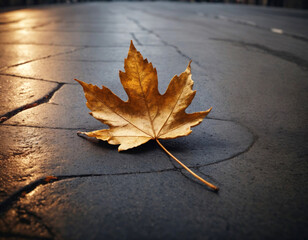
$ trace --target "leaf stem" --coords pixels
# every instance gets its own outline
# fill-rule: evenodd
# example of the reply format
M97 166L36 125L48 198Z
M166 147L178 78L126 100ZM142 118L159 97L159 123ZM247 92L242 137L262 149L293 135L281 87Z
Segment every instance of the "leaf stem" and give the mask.
M160 143L158 139L156 139L157 142L160 147L170 156L176 161L191 174L196 178L209 187L215 191L218 191L219 189L219 188L212 184L206 181L202 178L196 174L185 165L173 155Z

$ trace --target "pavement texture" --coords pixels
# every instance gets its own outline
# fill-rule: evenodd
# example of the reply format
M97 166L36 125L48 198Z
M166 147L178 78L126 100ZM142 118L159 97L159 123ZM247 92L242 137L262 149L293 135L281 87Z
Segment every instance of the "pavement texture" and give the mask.
M308 13L304 11L215 4L106 2L100 3L53 5L0 13L0 202L0 239L308 239L308 234L308 175L307 153L308 91ZM192 59L192 74L197 94L188 112L204 110L213 107L209 117L187 137L162 141L166 148L202 177L220 187L219 193L211 191L193 178L158 147L154 141L119 154L117 148L104 142L79 138L76 131L100 129L106 127L89 115L82 89L73 79L77 78L100 86L105 85L124 100L128 99L118 79L118 71L123 69L123 63L128 51L130 40L134 41L135 47L157 67L160 93L164 92L171 78L184 71L190 59Z

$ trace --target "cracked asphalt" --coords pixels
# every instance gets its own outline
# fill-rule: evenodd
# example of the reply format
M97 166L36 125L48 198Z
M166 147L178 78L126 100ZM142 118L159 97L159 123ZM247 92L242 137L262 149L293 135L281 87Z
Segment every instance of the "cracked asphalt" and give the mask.
M0 203L0 239L307 239L308 209L307 175L308 69L308 13L304 11L232 5L164 2L102 2L92 3L41 6L0 13ZM214 107L209 117L188 136L162 142L167 149L202 177L220 187L220 192L214 193L193 178L159 148L155 141L119 154L116 147L100 141L83 139L76 135L77 131L100 129L106 127L89 115L82 89L73 79L77 78L100 86L105 85L124 100L128 99L118 79L118 71L122 69L131 39L135 46L157 68L160 93L164 92L172 76L184 71L190 59L192 60L192 76L197 94L188 111L198 111Z

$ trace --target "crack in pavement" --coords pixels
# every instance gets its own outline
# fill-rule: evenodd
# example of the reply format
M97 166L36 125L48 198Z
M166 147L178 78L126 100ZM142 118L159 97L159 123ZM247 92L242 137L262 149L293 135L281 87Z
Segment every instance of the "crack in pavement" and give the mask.
M7 76L19 78L30 80L42 81L47 82L61 84L74 85L78 85L78 83L65 82L61 82L57 81L44 79L42 78L38 78L26 76L19 75L6 73L0 73L0 76Z
M305 60L290 53L282 51L274 50L263 45L251 43L243 42L245 41L239 41L230 39L212 38L208 38L211 40L225 42L232 44L236 45L234 46L245 47L249 47L258 49L267 54L270 55L277 57L284 60L295 64L302 68L303 70L307 70L308 68L308 62Z
M55 54L48 55L43 57L38 58L29 60L24 62L8 66L6 66L2 68L0 68L0 71L6 70L10 68L11 68L25 64L40 60L47 59L52 57L64 55L72 53L86 48L87 47L78 47L80 48L76 48L68 51L62 52Z
M213 117L208 117L208 116L205 118L209 119L219 121L231 122L240 126L244 128L251 134L252 138L252 140L250 144L243 150L234 154L229 157L221 159L211 163L199 164L196 166L192 166L188 164L187 163L187 167L199 170L199 168L212 165L218 164L235 158L250 151L257 141L258 141L259 137L252 129L241 123L237 121L233 120L217 118ZM176 168L181 170L185 170L184 169L183 167L177 167L172 161L172 165ZM169 158L171 157L168 154Z
M133 39L137 44L137 45L142 46L144 45L138 40L138 39L133 32L130 32L131 35Z
M137 174L162 173L161 172L177 171L177 169L173 168L167 168L169 169L165 169L156 171L147 171L125 172L121 173L101 174L86 174L66 175L46 176L30 183L20 189L14 193L6 199L0 203L0 215L4 213L8 210L9 210L11 206L21 198L25 196L26 194L31 192L37 188L37 187L55 182L64 180L68 179L81 178L95 177L114 176L132 175Z
M273 32L273 28L264 27L255 23L256 22L246 21L247 20L233 19L225 16L219 15L215 15L214 17L215 19L224 20L228 22L230 22L247 26L253 27L258 29L265 30L271 32ZM278 34L284 35L298 40L300 40L306 42L308 42L308 38L304 36L290 33L284 31L281 33ZM209 16L204 14L203 16L207 18L209 18Z
M197 21L179 18L180 17L168 16L162 14L156 13L151 12L146 9L142 9L134 7L128 6L127 7L127 8L144 13L157 17L178 22L190 23L204 27L205 26L201 23ZM273 33L273 28L268 28L260 26L253 22L249 21L241 20L237 19L233 19L220 15L216 15L215 14L214 19L222 20L226 20L225 21L237 24L246 25L244 26L254 27L262 30L269 31ZM306 42L308 42L308 38L304 36L290 33L286 32L279 33L288 37L289 37ZM206 14L201 13L203 17L213 19L213 18ZM200 15L200 12L195 12L195 14Z
M202 164L198 165L196 168L198 169L205 166L208 166L221 163L232 159L237 157L237 156L241 155L250 151L257 141L258 141L259 137L251 128L238 121L234 120L223 119L219 118L211 117L207 117L207 119L212 119L212 120L232 122L246 129L252 136L252 141L248 146L247 148L242 151L239 152L234 154L227 158L213 162L214 163Z
M99 62L104 63L123 63L123 61L115 60L95 60L79 59L70 59L69 62L87 62L94 63L98 62L99 64ZM68 62L68 60L66 59L56 59L57 62Z
M55 23L60 23L63 21L61 20L57 19L59 20L50 21L45 23L39 24L35 26L31 27L31 30L33 30L37 28L49 25Z
M258 49L269 55L277 57L284 60L295 64L300 67L304 70L308 70L308 63L307 61L288 52L275 50L259 44L249 43L242 41L238 41L229 39L213 38L209 38L210 40L226 42L236 44L237 46L244 47L250 47ZM189 60L191 60L191 58L180 50L177 46L167 42L167 41L163 40L160 35L149 29L141 25L141 23L137 20L130 17L127 18L132 21L143 30L148 32L149 34L153 34L162 41L163 44L167 46L173 47L180 55ZM202 68L206 68L204 66L197 61L193 60L194 63L198 66Z
M173 48L174 48L177 53L188 60L192 60L189 56L182 52L177 46L166 41L158 34L152 30L149 29L145 27L136 19L129 17L126 18L134 22L140 29L156 36L163 44L163 45L172 47ZM199 67L204 68L198 61L193 60L194 64L195 64Z
M94 128L72 128L58 127L54 127L40 126L30 125L16 124L12 124L4 123L0 125L5 126L21 127L34 128L45 129L49 129L66 130L73 130L77 131L75 130L81 131L79 130L90 131L94 131L98 129Z
M57 20L55 21L51 21L43 23L30 27L21 27L10 29L8 29L0 30L0 33L6 32L10 32L24 30L33 30L39 27L47 26L48 25L53 23L57 23L59 21ZM25 20L27 19L21 19L23 20L19 20L11 22L9 23L13 23L20 22ZM1 21L0 23L1 25ZM6 22L5 24L7 24Z
M25 28L23 27L11 29L0 30L0 33L4 33L18 31L25 31L34 30L35 28L45 26L51 24L49 23L43 23L41 24L36 26Z
M29 104L24 105L5 114L1 116L0 117L0 123L2 123L6 121L20 112L30 108L32 108L44 103L48 102L54 94L56 92L65 84L63 83L58 83L58 85L51 91L46 95L35 101Z

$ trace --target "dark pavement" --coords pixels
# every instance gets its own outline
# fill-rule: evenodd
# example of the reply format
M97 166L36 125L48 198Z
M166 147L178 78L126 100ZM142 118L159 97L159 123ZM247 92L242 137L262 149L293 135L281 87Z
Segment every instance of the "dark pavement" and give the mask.
M304 11L233 5L163 2L148 3L132 2L106 2L44 6L0 13L0 161L0 239L308 239L308 211L308 165L307 161L308 85L308 13ZM197 94L188 112L204 110L213 107L209 117L188 136L162 142L168 150L205 179L220 187L220 191L216 194L200 184L170 158L152 141L142 146L119 154L117 148L104 142L86 140L77 136L76 131L88 131L106 127L89 115L82 89L73 79L77 78L86 82L106 86L123 99L128 99L117 76L129 49L131 39L137 48L157 68L160 93L164 92L173 75L184 71L190 59L192 59L192 76Z

